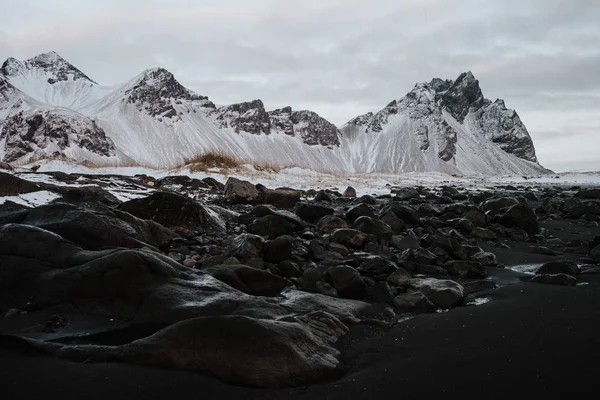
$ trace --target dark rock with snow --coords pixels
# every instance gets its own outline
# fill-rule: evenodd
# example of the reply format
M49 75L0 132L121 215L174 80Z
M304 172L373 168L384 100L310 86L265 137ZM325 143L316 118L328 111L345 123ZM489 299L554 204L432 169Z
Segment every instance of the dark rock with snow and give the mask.
M254 101L235 104L218 108L213 112L213 116L222 128L232 128L236 133L245 132L253 134L271 134L271 124L269 116L265 109L262 100L254 100Z
M330 148L338 147L340 145L339 138L339 132L336 126L332 124L314 112L306 110L298 111L293 111L290 106L275 110L268 113L270 119L271 127L279 130L287 135L300 137L303 142L309 145L321 145Z
M164 226L174 228L182 228L204 232L217 232L225 230L225 222L213 211L198 202L180 194L158 191L145 198L131 200L120 205L119 209L143 219L152 220L159 223Z
M80 114L71 114L54 111L37 111L31 114L20 112L6 119L0 132L0 140L4 140L5 151L3 160L8 162L21 161L30 161L43 158L66 158L67 150L72 147L78 147L96 155L108 157L116 155L116 151L112 140L107 137L105 132L95 121Z
M199 95L185 88L174 78L173 74L162 68L154 68L146 71L139 76L131 87L125 91L125 101L132 104L135 104L139 111L143 111L152 116L158 118L167 118L174 119L178 114L175 105L177 101L185 100L194 101L202 107L215 108L214 104L208 100L208 97Z

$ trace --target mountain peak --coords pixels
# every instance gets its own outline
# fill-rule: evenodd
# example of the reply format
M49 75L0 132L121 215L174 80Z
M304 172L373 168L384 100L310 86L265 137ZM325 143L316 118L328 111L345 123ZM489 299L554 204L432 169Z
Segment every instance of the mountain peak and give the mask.
M53 50L48 52L39 54L22 62L11 57L6 60L0 69L1 73L6 76L13 76L25 73L28 71L42 71L46 74L48 84L54 84L61 81L67 81L71 78L75 81L81 79L87 80L92 83L96 83L81 71L75 67Z
M62 57L55 51L52 50L52 51L41 53L33 57L26 61L35 62L48 63L50 64L60 62L66 62L66 60Z
M467 71L460 74L455 81L450 81L432 80L431 84L436 92L436 97L448 112L458 121L462 123L467 114L473 109L480 109L484 104L484 97L479 85L479 81L474 76L471 71Z

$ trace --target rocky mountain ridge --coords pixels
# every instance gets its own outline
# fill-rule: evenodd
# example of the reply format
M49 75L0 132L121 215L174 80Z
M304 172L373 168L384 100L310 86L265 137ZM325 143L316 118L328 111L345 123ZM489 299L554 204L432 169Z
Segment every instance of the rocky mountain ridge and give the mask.
M173 167L198 154L217 151L247 162L299 167L332 172L392 172L431 171L457 174L538 173L545 171L538 163L530 136L516 112L506 108L503 101L492 102L484 97L477 81L470 72L461 74L456 81L435 79L428 83L420 83L404 97L393 101L380 111L359 116L339 128L310 110L292 110L291 106L267 112L262 100L257 100L218 107L206 96L197 94L181 85L170 72L162 68L149 69L124 85L100 86L53 51L22 62L11 58L4 63L0 71L0 159L23 164L44 157L70 159L74 161L116 165L133 163L160 168ZM30 125L21 123L54 113L60 108L61 131L69 133L71 140L62 140L60 145L31 134Z

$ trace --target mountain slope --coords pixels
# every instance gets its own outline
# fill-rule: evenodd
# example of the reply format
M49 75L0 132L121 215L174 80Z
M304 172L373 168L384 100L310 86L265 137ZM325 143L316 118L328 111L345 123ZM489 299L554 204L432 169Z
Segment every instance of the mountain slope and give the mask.
M537 161L533 144L525 127L514 110L507 110L500 99L493 103L483 97L477 81L469 71L460 75L456 81L435 79L428 83L417 84L405 97L393 101L377 113L369 113L351 120L340 129L343 137L342 144L357 171L382 172L436 171L450 173L475 174L489 174L542 171Z
M108 86L98 84L53 51L22 62L9 57L0 70L0 160L22 163L45 157L60 158L112 165L136 163L157 168L166 168L179 165L199 154L214 151L229 154L243 161L276 166L295 166L333 172L382 172L435 171L460 174L535 173L543 171L537 162L533 145L526 129L515 112L506 109L501 99L493 103L483 97L477 81L470 72L463 74L455 81L435 80L419 84L403 98L394 101L377 113L371 113L355 118L339 129L312 111L297 111L288 107L268 112L260 100L218 107L206 97L183 87L168 70L160 68L149 69L124 84Z

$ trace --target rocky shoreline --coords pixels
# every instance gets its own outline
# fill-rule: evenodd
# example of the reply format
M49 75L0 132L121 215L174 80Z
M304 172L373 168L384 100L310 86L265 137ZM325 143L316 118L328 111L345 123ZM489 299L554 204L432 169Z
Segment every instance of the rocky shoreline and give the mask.
M479 304L494 304L496 294L511 286L569 287L571 291L597 289L593 278L600 270L600 189L527 185L474 188L456 186L389 188L389 194L357 196L353 189L300 191L289 188L270 189L231 177L224 185L213 179L200 180L178 175L159 179L141 175L134 177L0 171L0 197L49 192L55 196L51 202L32 208L8 200L0 204L0 341L5 349L26 351L84 363L122 362L210 374L232 385L269 388L294 387L340 378L352 373L343 344L357 331L386 332L442 314L452 317ZM135 197L111 194L116 186Z

